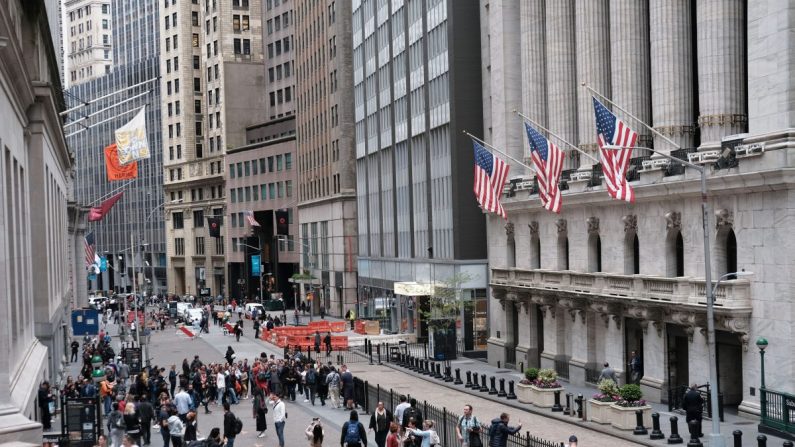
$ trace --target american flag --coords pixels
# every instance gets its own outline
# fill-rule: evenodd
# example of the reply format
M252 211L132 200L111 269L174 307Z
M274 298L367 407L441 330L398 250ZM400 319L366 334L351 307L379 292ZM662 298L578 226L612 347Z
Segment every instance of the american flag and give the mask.
M556 145L549 141L532 127L525 122L526 131L531 151L531 158L536 169L536 177L538 181L539 189L539 196L545 209L556 213L560 213L561 207L561 193L559 187L559 183L563 167L564 153Z
M85 236L84 241L86 270L89 270L90 273L96 273L99 269L98 265L100 261L99 257L96 253L95 248L95 237L92 231ZM96 266L96 270L92 269Z
M260 227L260 225L256 220L254 216L253 211L245 211L245 217L249 224L252 226Z
M474 192L478 202L482 208L490 212L495 213L506 219L508 218L500 202L500 199L509 170L509 166L503 161L489 152L480 144L473 139L475 161L474 178Z
M603 104L593 97L593 103L595 114L597 133L597 142L599 147L605 181L609 195L616 199L633 203L635 199L634 192L626 180L626 176L633 149L637 141L637 133L611 113Z

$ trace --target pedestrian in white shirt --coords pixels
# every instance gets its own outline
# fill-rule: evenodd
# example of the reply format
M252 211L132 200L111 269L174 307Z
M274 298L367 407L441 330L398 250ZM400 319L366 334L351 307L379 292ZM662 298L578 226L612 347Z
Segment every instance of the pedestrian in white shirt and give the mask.
M396 407L394 413L395 417L395 421L400 425L403 419L403 414L406 409L410 407L410 405L405 395L401 395L399 399L400 403Z
M223 398L225 394L226 385L225 384L225 376L222 370L219 369L216 377L217 397L217 402L219 405L223 403Z
M270 398L273 405L273 417L277 435L279 442L279 447L284 447L284 429L287 415L286 412L285 403L280 399L278 395L271 393Z

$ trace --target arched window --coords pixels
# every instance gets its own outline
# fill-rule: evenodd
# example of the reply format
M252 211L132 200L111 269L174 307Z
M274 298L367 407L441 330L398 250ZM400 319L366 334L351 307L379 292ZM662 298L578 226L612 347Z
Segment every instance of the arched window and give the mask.
M667 276L672 277L679 277L684 276L684 248L683 239L680 231L676 230L675 232L670 232L666 241L666 266Z
M725 252L726 258L726 273L730 273L737 272L737 243L735 234L731 228L726 236L725 244L726 248ZM736 275L730 275L727 279L736 279Z
M516 267L516 258L515 241L513 236L508 236L507 240L506 249L506 267L511 268Z
M602 272L601 245L601 237L596 233L594 233L589 236L588 245L588 267L590 272Z
M625 256L624 269L624 273L629 275L634 274L640 274L639 249L639 242L637 234L638 233L632 232L626 234L624 244L624 252Z

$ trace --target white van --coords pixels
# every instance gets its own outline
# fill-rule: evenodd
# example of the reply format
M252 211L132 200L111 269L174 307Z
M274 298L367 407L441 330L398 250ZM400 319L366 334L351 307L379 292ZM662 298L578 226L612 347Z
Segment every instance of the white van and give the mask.
M196 325L200 324L203 317L203 311L200 309L187 309L185 318L186 324Z
M188 321L188 316L187 312L189 309L193 309L193 303L179 302L177 304L177 317L182 319L186 321Z
M258 317L265 314L264 308L261 304L257 303L247 303L245 306L245 316L247 319L251 319L254 310L256 309Z

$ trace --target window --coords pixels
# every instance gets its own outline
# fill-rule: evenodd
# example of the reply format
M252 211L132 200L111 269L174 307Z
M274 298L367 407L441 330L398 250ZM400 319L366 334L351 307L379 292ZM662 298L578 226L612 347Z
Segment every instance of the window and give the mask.
M233 164L229 164L229 166L230 178L234 179L235 177L235 170L232 168L234 167Z
M166 38L165 41L166 51L170 51L170 38Z
M106 19L102 19L102 29L109 29L109 21Z
M269 186L269 198L271 199L275 199L276 197L276 187L275 183L270 183Z
M175 93L179 93L180 87L180 81L179 79L175 79L174 82L174 91Z
M535 235L531 236L530 243L531 252L530 254L531 268L536 269L540 268L541 256L541 250L540 239L536 231ZM534 223L537 225L537 222Z
M174 160L174 150L173 146L169 146L169 160Z
M192 46L196 48L200 47L199 46L199 34L197 33L193 33L192 36Z
M243 164L244 168L244 174L245 176L249 176L250 174L250 163L249 161L245 161Z
M201 92L201 85L200 78L194 78L194 92Z
M192 20L192 26L198 27L199 25L199 18L198 13L197 11L193 11L191 14Z
M602 272L601 239L598 233L594 233L589 235L588 244L588 267L590 272Z
M182 158L182 154L181 145L177 145L176 147L177 151L177 158L180 159Z
M181 113L180 101L175 101L175 113L178 117Z
M230 194L230 199L231 203L235 203L237 202L236 191L234 188L232 188Z
M234 55L235 54L241 54L241 39L237 39L237 38L233 40Z
M569 242L568 238L567 233L561 233L558 237L557 249L558 255L558 270L569 270Z
M169 59L166 64L167 72L167 73L171 73L171 60Z
M109 12L109 5L107 4L103 4L102 7L102 13L104 14L108 14Z
M196 121L195 124L195 135L197 136L201 136L203 135L202 130L202 122L200 121ZM202 156L197 154L198 158Z
M204 227L204 217L203 210L194 210L193 213L194 228L200 228Z
M184 226L183 220L183 216L182 212L173 212L172 215L173 229L182 229Z
M282 14L282 19L283 25L285 28L289 25L288 14L287 12L286 12Z
M242 18L242 30L245 31L250 30L250 20L248 15L243 15Z
M224 254L224 237L222 236L218 238L215 238L215 246L216 254Z
M290 170L292 167L292 154L290 153L286 153L288 154L284 154L285 166L285 170Z
M103 35L103 45L109 45L109 35Z
M196 157L199 158L203 158L203 144L201 143L196 143L195 148Z
M200 67L200 57L198 56L193 56L193 68L195 69L199 69Z
M252 54L251 53L250 43L250 39L243 39L243 54L248 55Z
M233 15L233 31L236 32L240 32L241 28L240 15Z
M286 192L286 197L292 197L292 189L293 187L292 182L291 180L287 180L285 184Z
M680 277L684 276L684 246L681 232L677 230L674 232L670 232L666 240L666 264L667 276L672 277Z
M201 100L194 100L194 113L199 114L201 114L202 113L201 108Z
M204 255L205 253L204 241L204 237L196 237L195 240L195 254L198 255Z
M257 169L257 160L252 160L251 163L251 169L252 175L256 175L258 174Z
M175 238L174 243L175 241L175 254L179 256L184 256L184 249L185 251L184 242L184 238Z
M284 197L285 190L284 185L285 187L284 182L278 182L278 198L280 198Z
M278 171L282 171L283 163L283 156L281 155L277 155L276 158L276 170Z
M243 176L242 163L238 162L236 165L237 173L238 178Z
M274 74L274 68L269 68L268 70L269 82L274 82L275 79Z

